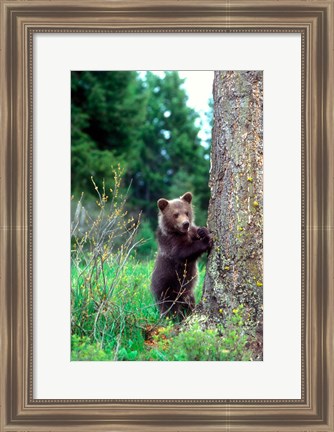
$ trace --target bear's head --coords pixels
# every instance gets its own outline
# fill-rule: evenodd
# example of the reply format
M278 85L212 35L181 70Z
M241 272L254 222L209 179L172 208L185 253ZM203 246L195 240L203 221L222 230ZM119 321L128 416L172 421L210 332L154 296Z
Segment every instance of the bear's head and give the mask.
M182 196L178 199L169 200L162 198L157 201L157 203L159 210L159 225L161 229L164 233L171 232L177 232L181 234L186 234L189 230L193 222L193 211L191 203L192 201L192 196L191 192L187 192Z

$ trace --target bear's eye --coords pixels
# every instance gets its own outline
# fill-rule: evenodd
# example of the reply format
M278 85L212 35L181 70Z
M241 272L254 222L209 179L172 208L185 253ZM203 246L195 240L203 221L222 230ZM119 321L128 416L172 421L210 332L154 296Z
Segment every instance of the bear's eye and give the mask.
M179 213L175 213L174 216L176 219L179 215Z
M188 217L189 216L189 212L185 212L186 216Z

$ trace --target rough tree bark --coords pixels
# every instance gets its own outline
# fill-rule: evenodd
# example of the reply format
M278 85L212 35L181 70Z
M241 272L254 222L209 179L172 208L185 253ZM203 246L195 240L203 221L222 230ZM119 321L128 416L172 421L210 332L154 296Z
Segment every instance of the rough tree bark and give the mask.
M208 226L214 237L214 246L208 259L203 298L199 306L199 313L205 316L207 325L212 325L226 321L227 317L233 313L233 309L243 304L245 309L246 327L260 338L262 334L263 272L263 77L262 71L217 71L214 78L214 122L212 146L210 181L211 197L209 207Z

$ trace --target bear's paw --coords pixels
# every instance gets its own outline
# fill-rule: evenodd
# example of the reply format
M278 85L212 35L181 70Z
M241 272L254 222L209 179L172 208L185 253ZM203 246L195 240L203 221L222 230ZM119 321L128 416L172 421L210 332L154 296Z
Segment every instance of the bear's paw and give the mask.
M203 239L208 238L209 236L209 232L207 228L205 227L201 227L197 229L197 233L200 238Z

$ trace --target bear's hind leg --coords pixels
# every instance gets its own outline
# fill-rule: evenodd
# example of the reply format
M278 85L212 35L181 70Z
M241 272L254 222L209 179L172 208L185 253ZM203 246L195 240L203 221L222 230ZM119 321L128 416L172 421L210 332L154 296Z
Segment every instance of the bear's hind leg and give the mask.
M194 293L189 293L181 297L180 300L178 304L178 316L183 319L184 319L189 315L191 314L195 307L195 298L193 294Z
M174 296L172 290L168 289L162 292L159 298L156 299L158 307L162 316L175 316L178 312L178 306L177 301Z

